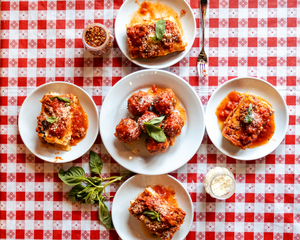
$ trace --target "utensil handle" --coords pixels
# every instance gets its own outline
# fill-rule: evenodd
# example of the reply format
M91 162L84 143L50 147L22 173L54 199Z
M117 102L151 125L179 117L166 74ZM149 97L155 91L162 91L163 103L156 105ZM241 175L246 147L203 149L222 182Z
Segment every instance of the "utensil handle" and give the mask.
M200 12L200 24L202 28L202 39L203 43L202 45L202 49L204 49L205 29L205 20L207 5L207 0L199 0Z

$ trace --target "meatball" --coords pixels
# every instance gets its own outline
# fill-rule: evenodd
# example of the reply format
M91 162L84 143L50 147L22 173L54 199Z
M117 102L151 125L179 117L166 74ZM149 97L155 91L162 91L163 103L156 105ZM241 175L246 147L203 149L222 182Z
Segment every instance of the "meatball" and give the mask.
M176 112L172 112L164 121L162 127L162 128L166 135L167 135L170 137L172 137L177 136L181 134L181 130L184 124L184 122L180 115Z
M115 137L117 137L119 141L126 143L132 143L139 140L141 135L141 130L138 126L137 122L132 119L128 118L124 118L126 119L121 119L120 123L116 126L116 130Z
M142 91L138 91L140 92L134 93L132 94L128 100L127 107L128 111L133 115L135 116L139 116L141 115L148 110L151 105L153 100L152 96Z
M156 98L154 100L153 106L158 113L163 115L167 115L172 111L173 111L176 104L176 100L174 92L170 89L168 88L164 90L157 94Z
M145 122L151 121L150 120L158 117L158 115L152 112L148 111L147 111L140 117L139 117L138 121L138 125L143 132L146 133L147 133L144 123ZM162 123L161 123L157 126L160 127L161 127Z
M153 138L149 137L148 137L145 142L145 145L147 149L152 155L156 153L164 153L168 148L170 144L168 137L167 140L164 142L156 142Z

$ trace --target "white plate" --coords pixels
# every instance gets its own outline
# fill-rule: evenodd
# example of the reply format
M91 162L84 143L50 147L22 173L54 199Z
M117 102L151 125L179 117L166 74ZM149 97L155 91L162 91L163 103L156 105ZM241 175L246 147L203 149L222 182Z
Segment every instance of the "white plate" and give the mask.
M100 131L102 140L107 150L114 159L125 168L137 173L149 175L153 175L164 174L176 170L190 160L199 148L203 137L205 128L204 119L204 112L203 107L196 93L189 84L175 74L160 70L145 70L133 73L125 77L115 84L104 100L101 110L100 117ZM127 101L131 94L140 90L146 90L151 88L153 83L162 88L171 88L186 111L187 121L182 129L182 133L177 137L174 145L169 147L165 153L151 155L146 149L144 143L145 137L141 139L137 142L132 144L125 144L119 141L114 135L116 127L122 118L125 118L130 116L127 110Z
M114 197L112 207L112 218L114 226L117 232L122 239L123 240L153 240L153 238L146 237L141 227L141 223L134 217L129 213L128 209L130 206L130 201L137 197L139 193L143 191L146 187L151 186L158 185L162 185L166 187L173 187L177 201L178 205L182 210L186 212L185 220L178 231L174 235L173 240L180 240L184 239L189 232L192 225L193 219L193 204L189 194L182 184L176 179L171 176L167 175L152 176L140 175L135 175L122 184Z
M131 14L138 10L139 6L136 2L136 0L126 0L123 4L118 12L115 23L115 35L118 45L122 52L129 60L138 65L145 68L165 68L170 66L178 62L188 53L192 46L194 42L196 33L196 26L194 14L188 3L183 0L162 0L159 2L166 4L176 11L179 16L182 9L186 10L186 14L181 17L181 22L183 30L183 34L185 39L188 44L184 52L173 53L166 56L159 57L152 59L132 59L129 53L127 43L126 24L129 24L130 20ZM139 0L140 4L143 0Z
M62 82L54 82L52 83L44 84L33 91L25 100L20 110L19 119L19 131L22 139L27 148L36 156L48 162L54 162L56 157L60 157L64 160L57 160L57 163L63 163L72 161L80 157L90 149L95 141L98 133L98 113L96 105L90 96L82 89L70 83ZM37 116L39 116L41 111L41 105L40 101L45 94L51 92L49 91L65 94L71 93L77 96L82 106L85 110L88 116L89 124L86 137L69 151L61 151L54 149L40 147L40 141L35 130L37 126Z
M246 77L242 77L240 78L232 79L219 87L212 95L206 107L206 127L208 135L215 146L223 153L230 157L241 160L254 160L265 156L277 148L283 139L286 133L288 125L288 110L284 100L280 94L272 85L265 81L256 78ZM275 111L275 132L271 140L267 144L254 148L248 148L243 150L231 144L228 140L223 137L219 127L217 117L215 113L218 106L228 93L235 90L242 93L247 91L251 93L259 96L267 100L271 104Z

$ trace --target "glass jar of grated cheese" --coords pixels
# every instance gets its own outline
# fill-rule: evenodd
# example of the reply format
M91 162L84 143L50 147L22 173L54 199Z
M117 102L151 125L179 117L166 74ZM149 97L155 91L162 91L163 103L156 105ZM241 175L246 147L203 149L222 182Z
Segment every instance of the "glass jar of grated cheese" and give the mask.
M206 192L212 196L214 198L222 200L228 199L230 197L234 194L236 186L236 183L233 174L226 168L220 167L216 167L212 169L206 174L204 181L204 184Z

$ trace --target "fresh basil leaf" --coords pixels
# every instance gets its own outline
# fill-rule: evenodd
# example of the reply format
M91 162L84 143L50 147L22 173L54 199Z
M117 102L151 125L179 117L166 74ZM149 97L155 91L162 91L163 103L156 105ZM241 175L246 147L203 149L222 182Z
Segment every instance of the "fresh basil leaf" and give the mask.
M76 202L80 199L78 197L77 199L77 194L85 188L85 187L79 184L77 185L75 185L70 191L67 196L68 196L68 197L71 201L75 203Z
M65 171L62 169L61 168L58 174L59 178L65 183L70 186L73 186L79 184L85 180L87 179L85 175L85 174L84 170L80 167L71 167L69 170Z
M158 127L155 126L155 125L147 123L146 121L144 124L147 131L148 135L154 139L155 141L160 142L164 142L166 141L166 137L162 129Z
M55 123L57 119L57 117L47 117L46 121L51 124Z
M68 98L64 98L57 96L53 97L50 98L52 102L55 98L56 98L61 101L63 102L70 103L70 99Z
M100 175L101 173L103 164L98 154L92 151L90 151L89 156L90 160L89 161L90 169L92 173L98 174Z
M250 103L248 108L248 112L244 119L244 123L249 124L251 124L253 120L252 113L252 104Z
M72 104L70 103L65 103L65 107L70 106Z
M103 202L105 198L103 197L101 197L101 200L99 202L99 209L98 213L99 219L104 225L108 230L110 230L114 229L113 222L112 224L112 219L109 211L107 207Z
M156 221L160 222L159 213L155 212L157 211L151 210L147 210L142 213L145 215L146 215L153 220L158 220Z
M155 30L156 38L160 41L165 33L165 29L166 23L164 19L161 19L157 21L155 25Z
M156 126L160 124L163 120L165 117L166 116L162 116L160 117L154 118L147 122L148 123Z

